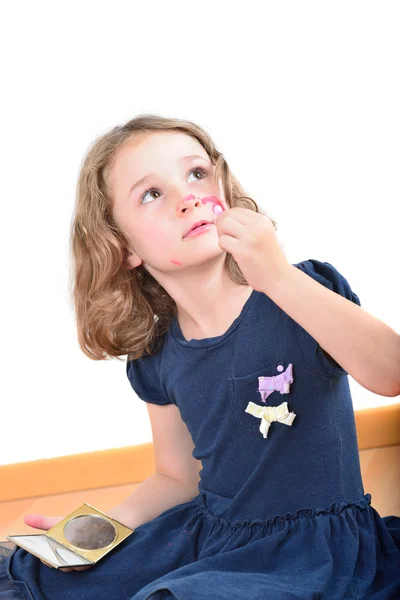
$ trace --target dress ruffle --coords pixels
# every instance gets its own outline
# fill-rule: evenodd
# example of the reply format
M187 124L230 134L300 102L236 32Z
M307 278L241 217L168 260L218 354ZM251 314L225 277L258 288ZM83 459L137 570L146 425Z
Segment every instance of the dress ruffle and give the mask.
M152 520L136 528L135 533L93 568L82 572L73 571L64 575L48 567L21 549L17 549L9 560L16 590L21 593L27 589L20 584L18 575L28 576L32 595L21 596L21 600L69 600L73 597L82 600L153 600L160 598L180 600L240 600L250 597L254 600L348 600L398 600L400 596L400 550L396 539L400 530L400 517L381 518L372 506L370 494L349 502L333 503L329 508L301 509L292 514L277 515L263 521L245 520L231 522L212 513L201 494L190 501L171 508ZM5 570L0 570L0 588L11 584ZM40 590L35 584L40 581Z
M203 600L213 590L213 600L239 600L250 597L254 600L314 600L318 598L326 600L400 600L400 550L395 536L400 530L400 517L387 517L385 522L371 505L371 494L366 494L357 500L332 503L328 508L301 509L292 514L276 515L263 521L245 520L231 522L212 513L201 496L199 508L183 526L198 542L196 561L162 577L139 591L131 600L155 600L162 598L181 600ZM208 522L208 529L204 528L204 521Z
M202 495L202 508L204 513L216 524L222 524L229 528L234 529L244 527L252 528L256 526L264 527L269 525L273 525L278 522L282 523L286 521L294 521L304 517L311 518L324 514L339 514L348 508L357 508L364 509L371 504L371 495L367 493L361 499L349 501L337 502L332 503L329 508L307 508L299 509L294 513L287 513L283 515L277 515L261 520L244 520L230 521L222 517L214 515L207 506L204 495Z

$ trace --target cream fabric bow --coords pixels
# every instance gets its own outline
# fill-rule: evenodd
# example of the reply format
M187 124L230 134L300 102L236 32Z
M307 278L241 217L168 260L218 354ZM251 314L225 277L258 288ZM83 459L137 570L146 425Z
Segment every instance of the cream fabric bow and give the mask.
M250 401L244 411L256 417L261 418L260 431L265 439L267 438L269 429L272 422L279 422L291 426L296 416L294 412L289 412L288 407L288 403L284 402L278 406L260 406Z

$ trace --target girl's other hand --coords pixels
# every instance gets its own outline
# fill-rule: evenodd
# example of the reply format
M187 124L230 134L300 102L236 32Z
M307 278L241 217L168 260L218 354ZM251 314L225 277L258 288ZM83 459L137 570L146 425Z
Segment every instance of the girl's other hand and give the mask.
M49 517L38 514L29 514L24 517L24 521L26 525L30 526L37 529L41 529L46 531L50 529L64 519L66 517ZM92 565L80 567L63 568L59 568L60 571L69 572L75 570L80 571L89 569ZM51 568L55 568L53 566L44 561L45 560L40 559L42 563Z

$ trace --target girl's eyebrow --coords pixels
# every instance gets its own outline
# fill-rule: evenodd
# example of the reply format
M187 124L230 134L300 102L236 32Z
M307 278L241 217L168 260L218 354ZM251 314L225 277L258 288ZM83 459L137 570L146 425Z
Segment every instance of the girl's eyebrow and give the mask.
M196 159L200 159L204 160L208 162L206 158L202 156L198 155L190 155L184 157L179 160L179 162L183 163L187 163L192 161ZM132 191L143 183L145 183L150 177L154 175L152 173L145 176L135 183L130 189L128 193L127 197L129 197Z

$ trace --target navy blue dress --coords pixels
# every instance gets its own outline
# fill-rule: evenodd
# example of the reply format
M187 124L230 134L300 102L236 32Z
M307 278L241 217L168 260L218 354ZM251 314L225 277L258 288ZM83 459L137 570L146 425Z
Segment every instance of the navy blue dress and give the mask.
M127 362L127 376L138 397L147 402L177 405L194 441L193 456L202 461L198 494L192 500L175 506L140 527L123 543L88 571L63 573L47 567L30 554L19 548L0 566L0 599L69 600L140 600L168 598L182 600L282 600L349 599L398 600L400 596L400 517L381 517L371 505L371 495L364 492L360 469L353 408L347 372L321 349L316 341L265 294L254 290L239 315L221 337L186 341L175 317L159 354ZM359 305L360 301L345 279L331 264L310 259L294 265L323 285ZM15 583L15 596L6 595L13 579Z

